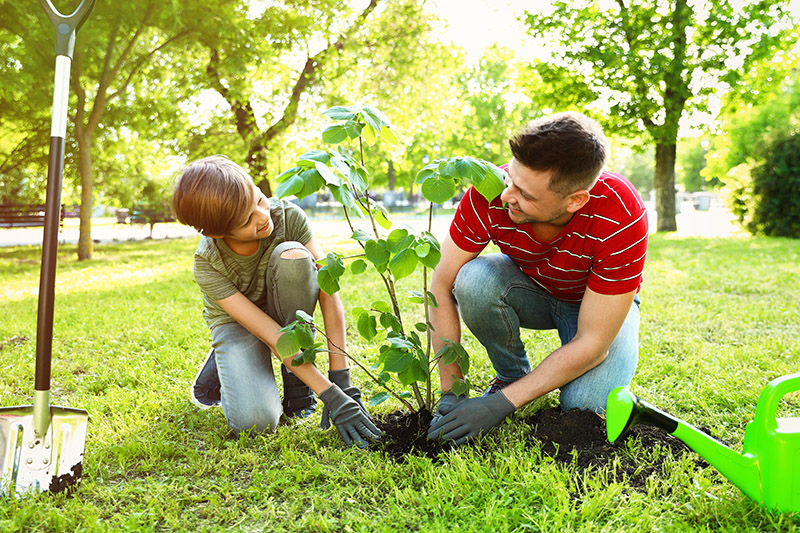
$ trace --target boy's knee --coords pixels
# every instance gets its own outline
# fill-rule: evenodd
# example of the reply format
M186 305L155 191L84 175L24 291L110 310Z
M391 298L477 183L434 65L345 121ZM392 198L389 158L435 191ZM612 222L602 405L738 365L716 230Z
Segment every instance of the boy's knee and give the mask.
M267 433L274 432L279 422L281 410L269 410L271 412L263 413L259 415L242 417L236 420L228 420L229 426L237 435L248 432L253 433Z
M304 248L291 248L284 251L279 256L284 259L301 259L310 257L308 250Z

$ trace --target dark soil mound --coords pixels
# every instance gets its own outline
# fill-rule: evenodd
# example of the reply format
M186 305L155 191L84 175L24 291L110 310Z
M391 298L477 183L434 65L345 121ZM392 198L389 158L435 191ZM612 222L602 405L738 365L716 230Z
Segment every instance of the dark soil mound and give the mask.
M634 438L640 440L643 449L651 449L658 445L670 453L658 455L652 464L643 465L624 460L620 462L620 467L614 471L615 481L622 481L623 476L633 488L643 488L648 477L655 473L662 473L664 460L670 455L676 458L691 450L681 441L661 429L649 426L636 426L629 430L614 444L607 442L604 418L592 412L576 410L564 412L559 408L548 408L518 420L531 426L530 438L533 445L541 443L542 451L559 463L570 464L574 459L579 469L598 468L609 464L627 448L627 439ZM397 411L376 420L376 424L384 433L380 441L372 445L371 449L380 451L399 462L403 462L408 455L426 456L438 461L440 453L450 448L449 445L427 440L427 431L432 415L427 411L411 413ZM695 462L698 468L704 468L709 465L696 455Z

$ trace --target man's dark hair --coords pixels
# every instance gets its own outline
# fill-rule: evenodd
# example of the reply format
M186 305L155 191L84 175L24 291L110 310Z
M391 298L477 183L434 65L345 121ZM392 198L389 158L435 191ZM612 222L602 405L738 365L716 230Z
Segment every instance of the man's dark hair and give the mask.
M529 122L526 126L509 141L510 148L515 159L524 166L536 171L551 171L549 189L563 195L567 195L579 190L591 188L599 176L609 157L609 144L600 126L594 121L582 114L575 112L564 112Z

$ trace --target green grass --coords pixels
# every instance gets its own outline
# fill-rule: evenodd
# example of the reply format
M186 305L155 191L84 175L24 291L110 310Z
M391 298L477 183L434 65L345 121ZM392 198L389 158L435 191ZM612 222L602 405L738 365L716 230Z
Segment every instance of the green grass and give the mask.
M210 343L201 315L201 301L190 272L195 239L97 245L92 262L76 262L74 246L61 246L57 275L52 403L85 409L91 414L82 485L75 497L44 495L0 501L0 531L502 531L799 531L800 517L769 513L749 500L711 468L698 471L687 458L668 458L664 473L651 477L644 492L612 481L611 466L590 473L556 464L525 439L525 424L508 423L486 437L488 447L466 447L449 453L441 463L414 456L400 465L376 453L344 448L334 430L320 431L318 418L280 426L275 434L232 439L220 410L198 411L188 400L186 390ZM752 418L759 394L770 379L799 370L800 341L800 241L759 238L717 240L652 237L643 291L640 365L631 388L641 397L699 427L703 425L741 451L745 424ZM32 402L39 248L0 248L0 401L4 407ZM362 277L344 287L341 293L347 309L384 297L379 280ZM555 333L526 332L525 341L536 362L557 346ZM479 386L492 377L490 366L475 340L467 336L466 344L473 356L472 379ZM664 451L633 447L621 460L646 466ZM368 359L374 346L361 343L352 327L348 339L352 352ZM800 396L793 393L782 402L782 416L800 416ZM557 402L556 392L526 408L523 414ZM354 378L368 395L377 391L358 370ZM403 281L401 289L417 288L418 280ZM388 402L376 409L385 412L398 407Z

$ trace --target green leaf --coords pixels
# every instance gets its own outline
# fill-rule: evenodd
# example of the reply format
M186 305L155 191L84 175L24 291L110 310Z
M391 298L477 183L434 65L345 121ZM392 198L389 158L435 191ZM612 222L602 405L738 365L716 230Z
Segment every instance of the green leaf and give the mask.
M386 313L391 314L391 307L387 302L380 300L372 302L370 308L382 313Z
M381 125L383 126L392 127L392 126L387 117L383 113L373 106L369 104L363 105L363 112L369 115Z
M322 291L329 295L333 295L341 289L337 278L333 277L327 268L323 268L318 271L317 276L318 285Z
M363 273L367 267L367 263L363 260L359 259L350 264L350 269L352 274L357 275Z
M418 261L416 254L410 249L403 249L389 262L389 267L396 279L401 279L410 275L414 272Z
M421 263L427 268L434 269L438 264L441 258L441 252L436 248L431 247L427 255L419 258Z
M391 349L386 352L383 366L384 370L397 373L406 370L411 364L413 360L413 355L406 350L396 349Z
M299 342L294 332L286 332L279 337L276 343L276 349L282 360L297 353L301 347Z
M291 176L296 174L302 170L300 166L295 166L283 172L276 178L276 182L281 183L287 180Z
M429 243L423 242L415 245L414 250L417 257L421 259L425 257L430 253L431 247Z
M368 241L368 240L372 239L373 235L369 232L365 230L359 228L354 231L351 237L353 239L362 242Z
M375 132L379 132L381 128L381 121L379 117L378 117L365 107L361 114L361 116L368 126Z
M453 179L440 177L426 179L421 187L421 191L424 197L430 201L437 204L441 204L453 197L455 193L455 183Z
M438 163L431 163L421 169L417 174L415 180L415 184L421 184L427 179L434 176L438 175Z
M359 333L362 337L368 340L372 340L377 334L377 321L375 316L368 313L363 313L358 317L357 326Z
M323 115L327 116L335 120L350 120L354 118L356 109L352 107L338 106L334 106L323 112Z
M338 278L342 276L346 270L344 264L342 257L338 254L334 252L329 252L326 257L326 267L333 277Z
M373 204L374 208L373 212L375 217L376 222L382 227L387 230L391 229L392 225L391 216L387 209L381 204Z
M494 200L505 188L505 174L502 169L490 163L486 163L487 172L486 172L482 181L473 181L474 188L485 198L490 201Z
M314 320L314 318L303 310L296 310L295 314L297 319L297 320L312 324L313 324Z
M374 145L377 138L376 131L373 127L368 124L366 124L363 128L361 132L363 138L365 143L370 146Z
M380 318L380 322L383 327L396 333L400 333L402 331L402 327L401 323L397 317L393 313L389 312L382 312ZM409 344L405 347L409 348L412 346Z
M302 191L305 185L304 179L298 174L297 174L279 184L276 190L276 196L279 198L283 198L294 195Z
M326 165L320 162L316 162L315 167L327 185L340 186L341 182L340 178Z
M365 243L365 252L366 258L376 266L382 272L388 263L390 258L390 253L387 248L385 240L377 240L371 239Z
M352 193L348 187L339 187L331 186L329 189L333 197L347 209L349 209L363 219L363 216L356 206L355 200Z
M388 392L382 391L372 396L368 403L369 406L376 406L382 403L390 398L392 396Z
M433 293L429 291L428 292L428 305L431 307L438 308L439 306L437 301Z
M363 125L356 122L352 120L348 120L344 125L345 132L350 139L357 139L362 133Z
M468 394L469 390L469 386L468 382L461 379L453 375L455 379L451 386L451 390L455 395L459 396Z
M392 129L388 127L382 127L380 131L380 136L389 143L395 146L399 145L399 140Z
M368 186L369 182L369 176L366 170L360 165L355 166L350 169L349 180L355 189L360 193L364 193Z
M425 324L426 323L419 322L414 325L414 326L416 330L422 333L423 333L427 332L427 328Z
M409 295L408 300L412 302L412 303L416 303L419 304L424 303L424 296L422 292L414 290L410 291L409 290Z
M299 344L300 348L305 349L313 346L315 338L315 333L313 329L308 324L302 323L296 327L295 332L296 339Z
M349 138L345 129L343 125L334 125L325 129L322 133L322 138L323 142L330 144L337 144Z
M312 150L305 153L298 158L298 165L307 167L313 166L313 162L317 162L328 163L332 156L327 151L317 150ZM303 165L299 164L302 162L306 163Z
M415 237L411 235L410 236L408 230L400 228L393 231L388 235L386 240L389 251L395 253L405 248L414 241Z

